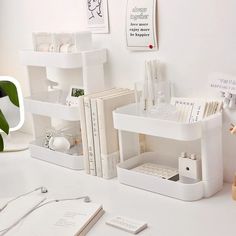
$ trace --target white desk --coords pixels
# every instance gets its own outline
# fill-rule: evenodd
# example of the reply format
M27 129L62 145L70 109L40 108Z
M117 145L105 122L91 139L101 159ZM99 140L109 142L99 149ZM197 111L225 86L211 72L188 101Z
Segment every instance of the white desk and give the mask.
M230 185L225 185L223 190L212 198L194 202L184 202L119 184L116 180L107 180L87 175L82 172L73 171L60 167L30 158L28 151L16 153L0 153L0 198L16 196L18 194L25 192L42 185L48 188L52 197L73 196L89 195L94 202L103 204L106 213L88 234L88 236L127 236L132 234L127 233L109 226L105 225L105 220L115 215L123 215L131 218L138 219L148 222L149 228L138 235L143 236L224 236L236 236L236 202L231 200Z

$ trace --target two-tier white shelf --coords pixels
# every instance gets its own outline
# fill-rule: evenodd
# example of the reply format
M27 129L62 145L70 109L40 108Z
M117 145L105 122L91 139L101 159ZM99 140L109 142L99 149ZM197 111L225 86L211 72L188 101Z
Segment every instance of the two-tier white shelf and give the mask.
M40 52L25 50L20 52L20 56L21 64L26 65L28 73L31 95L31 96L24 99L25 110L33 114L34 132L35 141L30 144L30 148L32 157L75 170L79 170L83 169L83 156L78 156L76 155L58 152L46 148L42 146L44 134L51 126L51 119L55 118L68 121L80 121L79 107L68 107L65 103L66 97L69 91L58 90L48 91L47 74L47 68L57 68L69 70L80 68L82 69L83 80L82 82L85 93L89 93L98 91L104 88L104 64L107 60L107 54L106 49L96 49L94 50L84 51L77 53L64 53Z
M179 199L186 201L192 201L211 196L221 189L223 185L222 136L222 114L220 113L211 116L201 121L194 123L182 123L158 119L140 110L137 104L132 104L116 109L113 113L114 124L115 128L119 130L119 141L121 162L118 166L118 179L121 183ZM164 158L155 153L151 152L140 154L139 133L160 137L182 141L186 141L201 140L201 154L202 176L202 180L194 183L186 183L179 181L176 182L136 172L130 170L133 168L147 162L157 163L163 165L168 165L168 156ZM175 155L177 159L178 154Z

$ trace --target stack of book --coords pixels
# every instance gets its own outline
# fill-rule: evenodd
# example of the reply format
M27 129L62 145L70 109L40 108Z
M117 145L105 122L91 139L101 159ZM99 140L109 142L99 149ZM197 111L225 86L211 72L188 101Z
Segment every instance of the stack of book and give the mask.
M171 100L171 104L175 106L178 112L178 116L177 121L187 123L192 123L197 122L209 116L217 113L222 111L223 105L222 101L217 101L211 100L211 101L200 99L186 98L172 97Z
M114 129L112 112L117 108L135 102L135 96L134 91L127 89L119 88L115 88L100 92L79 97L79 102L81 127L83 144L83 151L85 163L85 170L87 174L95 175L101 177L108 179L115 177L117 173L116 170L116 166L119 161L119 154L118 135L117 130Z

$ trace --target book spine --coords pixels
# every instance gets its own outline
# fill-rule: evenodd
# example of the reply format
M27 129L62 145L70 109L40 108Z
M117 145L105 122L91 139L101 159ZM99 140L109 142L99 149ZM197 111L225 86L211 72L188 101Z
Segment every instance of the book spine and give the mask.
M103 176L102 172L102 168L101 151L100 146L99 129L98 120L97 107L97 103L96 99L91 99L91 104L92 118L93 130L94 148L95 157L96 167L96 172L98 177L102 177Z
M85 114L84 103L84 99L83 97L79 97L79 102L80 118L81 130L82 140L83 152L84 160L84 164L85 172L88 174L90 174L89 158L88 155L88 143L87 138L86 121Z
M95 161L94 144L93 136L92 121L91 106L90 99L85 97L84 100L85 115L86 119L86 128L87 132L88 148L88 152L90 172L91 175L96 175L96 165Z
M108 175L109 170L107 157L108 157L107 155L103 155L103 153L107 153L106 146L107 145L106 140L105 123L104 106L103 100L97 99L97 107L98 121L99 131L100 149L101 154L102 172L103 178L108 178L109 174Z

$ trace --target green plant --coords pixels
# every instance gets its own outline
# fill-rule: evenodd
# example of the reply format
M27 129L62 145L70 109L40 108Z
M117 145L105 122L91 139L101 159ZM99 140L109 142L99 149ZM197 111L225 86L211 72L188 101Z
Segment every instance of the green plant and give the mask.
M19 107L19 103L17 91L16 87L12 82L6 81L0 81L0 99L6 96L8 96L10 100L15 106ZM9 130L10 128L8 122L5 117L0 106L0 130L1 130L8 135L9 134ZM4 149L4 143L1 133L0 135L0 151L3 151Z

